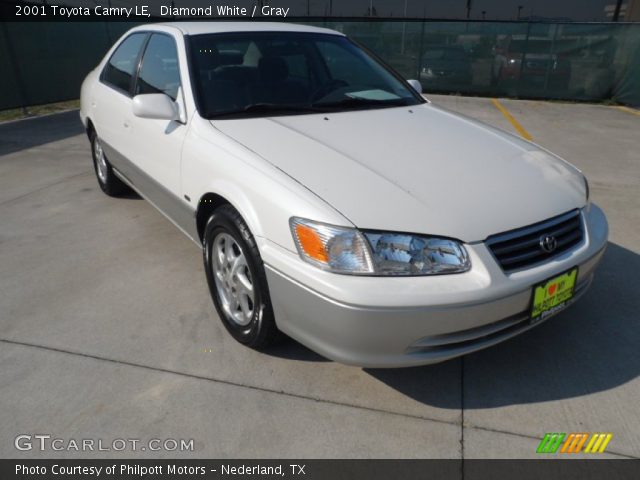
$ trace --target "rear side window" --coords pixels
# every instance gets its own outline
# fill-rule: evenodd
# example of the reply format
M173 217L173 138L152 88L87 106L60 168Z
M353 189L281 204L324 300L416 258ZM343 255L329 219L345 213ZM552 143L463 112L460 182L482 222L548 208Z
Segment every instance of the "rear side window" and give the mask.
M104 69L102 76L102 81L114 87L127 93L130 91L132 77L136 69L136 62L142 46L146 37L146 33L137 33L129 36L119 45L112 55Z
M180 86L180 80L177 51L175 42L173 38L167 35L161 34L153 34L148 43L144 53L141 67L137 81L135 94L164 93L174 100L176 99L178 89Z

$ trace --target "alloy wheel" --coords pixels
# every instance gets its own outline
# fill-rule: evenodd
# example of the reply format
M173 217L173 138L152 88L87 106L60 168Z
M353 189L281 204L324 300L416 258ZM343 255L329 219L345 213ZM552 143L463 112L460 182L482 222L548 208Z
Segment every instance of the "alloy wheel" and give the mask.
M225 312L231 320L240 326L247 326L253 318L255 305L255 292L251 273L244 253L241 247L233 237L226 233L220 233L215 237L212 248L211 260L215 283L222 307Z

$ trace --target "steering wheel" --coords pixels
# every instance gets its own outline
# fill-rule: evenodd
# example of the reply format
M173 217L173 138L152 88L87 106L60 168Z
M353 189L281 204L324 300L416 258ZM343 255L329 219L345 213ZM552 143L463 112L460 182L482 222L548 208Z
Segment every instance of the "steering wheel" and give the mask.
M337 79L333 79L328 82L322 85L315 90L311 95L311 101L314 102L326 96L337 89L345 87L349 85L347 81Z

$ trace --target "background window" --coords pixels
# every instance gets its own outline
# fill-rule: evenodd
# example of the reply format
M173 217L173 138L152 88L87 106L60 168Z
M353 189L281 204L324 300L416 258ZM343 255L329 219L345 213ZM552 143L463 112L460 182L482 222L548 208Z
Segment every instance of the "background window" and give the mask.
M130 36L122 42L112 55L107 64L103 73L102 79L107 83L125 92L129 92L131 83L132 76L136 68L136 61L145 38L146 33L138 33Z
M139 75L136 87L136 94L164 93L174 100L176 99L178 89L180 86L180 80L177 51L174 39L167 35L157 34L153 34L150 39L145 50Z

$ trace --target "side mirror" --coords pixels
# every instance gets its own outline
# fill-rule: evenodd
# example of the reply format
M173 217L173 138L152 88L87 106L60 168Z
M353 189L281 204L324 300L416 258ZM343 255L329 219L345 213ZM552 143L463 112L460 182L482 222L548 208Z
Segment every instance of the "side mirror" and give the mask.
M165 94L142 94L133 97L133 111L134 115L143 118L166 120L179 120L179 110L178 106L170 97Z
M417 93L422 94L423 91L421 82L420 81L413 79L409 79L411 80L407 80L407 82Z

